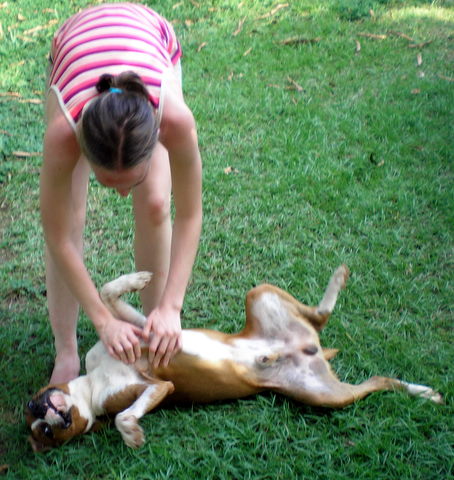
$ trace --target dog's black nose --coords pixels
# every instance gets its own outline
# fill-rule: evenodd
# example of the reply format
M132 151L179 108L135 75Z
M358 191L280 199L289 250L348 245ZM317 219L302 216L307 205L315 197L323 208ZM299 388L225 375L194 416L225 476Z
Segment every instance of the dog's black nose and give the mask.
M47 408L43 405L33 400L30 400L27 405L28 408L35 418L44 418L45 414L46 414Z

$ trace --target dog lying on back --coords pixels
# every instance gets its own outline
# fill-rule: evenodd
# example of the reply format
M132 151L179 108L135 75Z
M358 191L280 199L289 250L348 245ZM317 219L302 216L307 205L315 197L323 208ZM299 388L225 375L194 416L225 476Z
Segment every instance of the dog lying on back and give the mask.
M306 306L279 288L265 284L252 289L246 297L246 325L242 332L232 335L205 329L183 330L183 348L166 367L153 368L148 362L148 346L143 344L141 358L133 365L126 365L108 355L102 343L98 342L86 355L86 374L75 379L66 384L50 385L40 390L27 405L27 422L31 429L30 440L34 451L43 451L63 444L78 435L88 432L93 426L97 417L105 415L115 416L115 424L126 444L131 447L139 447L144 441L143 431L138 422L142 416L156 407L164 400L175 403L188 402L201 403L245 397L267 390L274 391L309 405L336 408L344 407L376 391L398 389L442 404L442 397L429 387L390 378L376 376L358 385L353 385L339 381L328 362L338 350L321 348L318 333L325 325L335 305L339 291L344 287L349 274L347 266L340 266L333 275L321 301L317 307ZM122 276L104 286L101 292L102 299L116 317L143 327L146 317L119 298L122 294L144 288L152 276L147 271Z

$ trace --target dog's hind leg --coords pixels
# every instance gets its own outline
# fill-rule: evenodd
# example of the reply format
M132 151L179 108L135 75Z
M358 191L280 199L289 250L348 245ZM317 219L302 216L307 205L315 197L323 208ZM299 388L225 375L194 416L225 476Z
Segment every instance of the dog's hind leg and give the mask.
M429 399L435 403L443 403L441 395L429 387L421 385L412 384L388 377L375 376L358 385L354 385L333 380L325 384L326 390L316 396L316 403L313 398L311 402L314 405L335 408L342 408L352 403L362 399L371 393L386 390L402 390L411 395L418 396Z
M131 406L116 415L115 420L115 424L127 446L134 448L140 447L144 442L144 433L138 422L141 417L153 409L168 395L174 391L174 387L171 382L161 381L150 385L144 391Z
M299 312L307 318L317 331L322 330L326 324L332 312L337 301L338 295L341 289L345 288L346 282L349 276L349 270L346 265L342 265L336 269L336 270L331 277L322 299L317 307L309 307L303 304L299 304L298 307Z

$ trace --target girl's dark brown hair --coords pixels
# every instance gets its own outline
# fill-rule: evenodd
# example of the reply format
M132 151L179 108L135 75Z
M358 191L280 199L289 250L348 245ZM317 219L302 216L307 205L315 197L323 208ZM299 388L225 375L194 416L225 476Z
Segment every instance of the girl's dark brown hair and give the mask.
M149 158L157 140L157 123L150 103L147 89L138 75L133 72L125 72L117 76L105 74L99 78L96 88L100 95L91 102L84 111L81 122L80 142L82 150L89 161L94 164L110 170L118 170L131 168Z

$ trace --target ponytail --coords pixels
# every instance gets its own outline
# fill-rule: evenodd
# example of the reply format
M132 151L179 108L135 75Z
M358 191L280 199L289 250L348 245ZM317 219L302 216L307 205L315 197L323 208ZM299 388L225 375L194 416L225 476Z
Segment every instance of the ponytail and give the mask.
M143 96L148 101L149 97L148 90L138 75L133 72L124 72L117 76L114 76L110 74L102 74L96 85L97 92L101 94L114 88L122 90L124 92L134 93Z
M157 125L154 113L149 100L148 90L138 75L133 72L125 72L117 76L103 74L99 79L96 86L99 96L89 104L84 112L81 122L80 144L83 152L91 163L112 170L131 168L149 158L157 140Z

